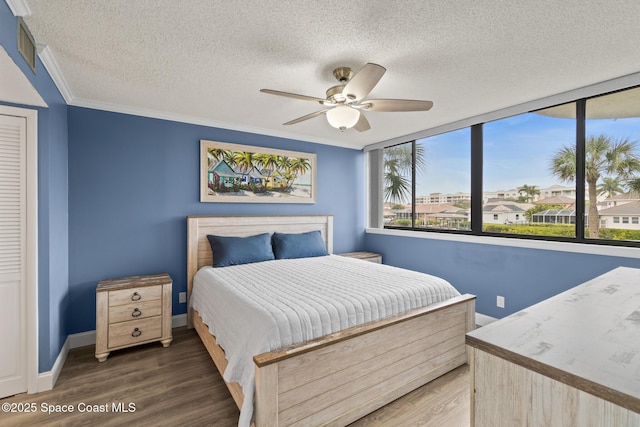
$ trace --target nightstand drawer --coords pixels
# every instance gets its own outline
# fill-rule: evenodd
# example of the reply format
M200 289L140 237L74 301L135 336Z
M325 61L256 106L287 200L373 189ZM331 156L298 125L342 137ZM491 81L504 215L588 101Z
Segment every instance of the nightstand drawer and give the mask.
M108 342L109 348L129 345L141 342L160 338L162 335L162 316L157 316L151 318L136 320L109 325Z
M142 287L111 291L109 293L109 306L112 307L112 306L128 304L134 302L142 302L152 300L157 300L161 299L162 293L162 288L159 286L150 286L146 287Z
M142 301L123 305L118 305L109 307L109 324L119 323L125 321L138 320L161 315L162 313L162 307L161 300Z

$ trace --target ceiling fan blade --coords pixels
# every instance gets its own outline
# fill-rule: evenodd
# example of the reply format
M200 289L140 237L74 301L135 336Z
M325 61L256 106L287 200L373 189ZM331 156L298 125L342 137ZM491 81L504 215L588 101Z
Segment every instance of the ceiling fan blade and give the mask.
M281 96L298 99L302 100L318 102L322 104L326 101L326 99L297 94L293 93L286 92L273 90L269 89L260 89L260 92L275 95Z
M398 112L421 111L427 111L431 109L434 103L430 101L395 99L370 99L372 100L367 100L360 105L364 106L368 111L383 112Z
M316 117L325 114L328 110L326 110L328 109L322 110L303 116L285 123L282 125L291 125L299 123Z
M363 112L361 110L360 112L360 116L358 122L354 125L354 129L355 129L360 132L368 131L371 127Z
M343 90L343 95L349 99L356 100L360 100L367 96L376 85L385 73L386 69L378 64L368 63L360 70L348 81Z

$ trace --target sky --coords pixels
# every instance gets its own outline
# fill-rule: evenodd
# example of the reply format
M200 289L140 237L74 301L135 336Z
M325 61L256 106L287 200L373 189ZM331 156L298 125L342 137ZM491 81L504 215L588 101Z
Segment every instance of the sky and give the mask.
M511 189L526 185L542 188L554 185L571 186L575 184L558 180L548 171L550 160L556 152L565 146L575 145L575 119L553 118L534 113L528 113L487 123L483 127L484 162L483 167L483 188L485 192ZM416 177L417 197L436 192L447 193L470 193L470 128L418 140L425 148L425 157L428 164L426 172ZM639 142L637 151L640 156L640 118L626 119L587 119L586 132L587 136L605 134L614 138L628 138Z

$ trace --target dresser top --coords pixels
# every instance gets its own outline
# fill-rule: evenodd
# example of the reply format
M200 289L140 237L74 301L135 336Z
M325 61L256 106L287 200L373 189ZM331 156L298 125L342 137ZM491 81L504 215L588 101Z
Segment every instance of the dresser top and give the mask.
M104 280L100 281L96 289L97 292L111 291L116 290L150 286L162 285L172 283L171 277L166 273L160 274L133 276Z
M576 287L512 315L467 334L466 342L471 346L507 360L636 412L640 412L640 269L620 267Z

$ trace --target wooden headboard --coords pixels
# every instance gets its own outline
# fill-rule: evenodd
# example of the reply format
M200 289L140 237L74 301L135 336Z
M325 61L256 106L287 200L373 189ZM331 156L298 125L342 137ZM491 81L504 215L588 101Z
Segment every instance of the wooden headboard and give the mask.
M187 301L190 301L194 275L201 267L213 265L213 256L210 245L207 239L207 235L232 236L247 236L269 232L297 233L320 230L328 252L333 254L333 215L303 215L297 216L278 215L274 216L187 216L188 233L187 250ZM188 311L188 327L192 326L192 314L189 306Z

